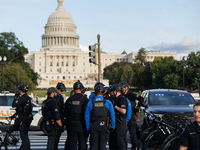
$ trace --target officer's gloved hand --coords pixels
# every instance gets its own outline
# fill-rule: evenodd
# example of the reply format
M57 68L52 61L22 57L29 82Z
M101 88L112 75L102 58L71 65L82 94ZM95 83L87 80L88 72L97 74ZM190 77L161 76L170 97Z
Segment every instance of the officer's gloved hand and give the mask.
M110 128L110 132L114 132L115 129L114 128Z
M15 100L19 97L20 93L16 93L14 97Z

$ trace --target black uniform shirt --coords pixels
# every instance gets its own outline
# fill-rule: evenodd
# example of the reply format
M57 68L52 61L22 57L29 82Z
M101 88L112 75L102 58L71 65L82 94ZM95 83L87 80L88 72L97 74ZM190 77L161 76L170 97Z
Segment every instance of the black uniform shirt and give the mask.
M120 95L116 98L115 103L115 105L119 107L127 110L128 106L128 102L127 102L126 98L121 95ZM116 113L116 117L119 113L121 117L122 116L124 118L126 118L126 114L123 114L119 112L116 110L115 109Z
M66 101L64 109L66 120L67 118L67 121L73 120L80 121L84 121L85 119L84 115L85 113L85 109L87 104L89 100L88 98L79 93L75 93L75 94L69 97ZM70 116L70 106L72 105L72 101L76 99L81 100L81 106L82 104L81 109L82 112L81 115L75 115L73 116L74 117Z
M127 95L124 95L125 97L129 99L131 103L132 109L133 110L132 113L134 113L134 109L136 105L136 101L134 100L139 100L138 107L139 107L143 104L144 98L133 93L134 92L129 91L125 94Z
M43 105L42 110L43 108L42 112L44 112L44 109L46 109L46 113L45 111L46 114L41 114L45 117L48 117L54 120L55 121L61 120L61 118L58 110L57 105L53 98L49 97L48 96L47 100L46 100L43 102ZM47 102L45 101L49 101Z
M17 107L24 106L29 102L27 101L31 99L30 98L26 93L24 94L18 98L13 101L12 106L13 107ZM28 100L28 98L29 98L29 99Z
M15 98L12 104L12 107L17 107L17 110L16 110L18 114L19 117L22 118L24 117L24 115L28 116L31 115L32 117L32 112L31 99L27 94L28 93L23 94L22 96L19 96L16 100ZM27 108L25 108L29 110L27 111L24 110L24 106L28 105L27 104L31 105ZM27 113L27 114L23 114L23 113Z
M187 149L190 150L200 150L200 125L199 127L196 121L187 126L183 133L181 137L180 144L181 145L189 148Z

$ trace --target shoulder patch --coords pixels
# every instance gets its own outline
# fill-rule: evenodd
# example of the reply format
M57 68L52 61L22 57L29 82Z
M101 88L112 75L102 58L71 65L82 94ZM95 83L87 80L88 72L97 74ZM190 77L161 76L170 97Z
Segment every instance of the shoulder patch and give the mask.
M196 132L191 132L190 135L196 134Z

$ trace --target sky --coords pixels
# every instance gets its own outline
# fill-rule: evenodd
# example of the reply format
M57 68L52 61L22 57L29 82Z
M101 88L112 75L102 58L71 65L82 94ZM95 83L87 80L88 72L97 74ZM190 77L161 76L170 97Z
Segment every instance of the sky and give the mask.
M80 46L84 51L88 50L88 46L97 43L97 34L101 35L100 43L103 51L109 53L121 54L125 50L127 53L136 52L142 47L148 50L171 52L177 52L177 59L179 59L183 56L186 56L190 53L200 51L200 0L97 0L64 0L63 5L66 11L72 15L74 22L77 27L77 33L80 37ZM41 37L44 32L44 27L51 13L54 12L58 4L57 0L0 0L0 32L13 32L29 51L40 51L42 42Z

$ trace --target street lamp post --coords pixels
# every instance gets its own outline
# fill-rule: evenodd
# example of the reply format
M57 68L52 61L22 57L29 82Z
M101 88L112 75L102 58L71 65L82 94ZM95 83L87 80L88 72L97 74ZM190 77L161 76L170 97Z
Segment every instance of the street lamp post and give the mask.
M2 67L2 92L3 90L3 67L5 64L5 60L6 62L7 58L5 55L3 58L0 56L0 64Z
M186 65L187 56L186 58L184 55L181 65L182 63L183 69L183 91L185 88L185 75L184 68Z

